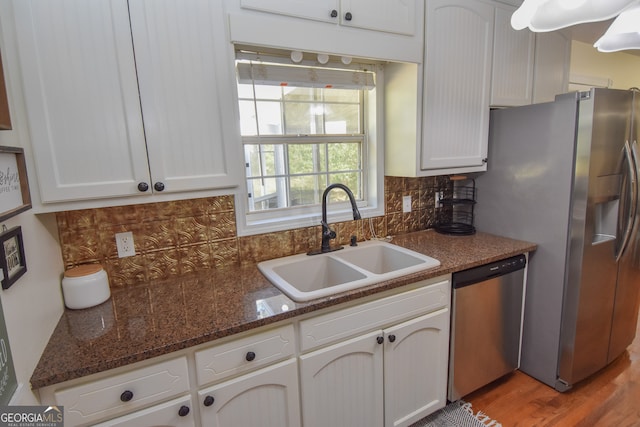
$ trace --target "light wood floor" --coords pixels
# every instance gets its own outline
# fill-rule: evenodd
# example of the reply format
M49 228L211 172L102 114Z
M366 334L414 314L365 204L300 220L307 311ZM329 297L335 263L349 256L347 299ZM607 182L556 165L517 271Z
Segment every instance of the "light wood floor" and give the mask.
M480 410L494 419L502 423L503 427L523 426L540 426L621 427L640 426L640 321L635 340L623 355L594 376L578 384L568 392L560 393L523 373L517 371L467 396L463 400L471 402L475 411Z

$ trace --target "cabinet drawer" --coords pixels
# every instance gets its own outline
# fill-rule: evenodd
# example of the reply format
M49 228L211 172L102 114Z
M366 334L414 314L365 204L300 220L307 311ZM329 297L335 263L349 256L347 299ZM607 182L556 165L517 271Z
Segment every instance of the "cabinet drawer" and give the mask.
M73 387L54 392L56 403L65 407L65 423L70 426L93 421L108 416L113 416L150 404L166 399L189 390L188 370L186 357L182 357L151 366Z
M450 280L441 278L424 281L425 286L420 288L371 302L307 319L300 322L300 344L302 352L324 345L361 333L424 314L449 305L450 301Z
M294 332L293 325L287 325L281 327L228 342L211 348L196 352L195 356L198 385L202 385L223 379L231 375L242 373L294 355Z
M180 398L142 410L97 425L94 427L131 427L154 426L193 427L195 427L195 423L191 400L189 396Z

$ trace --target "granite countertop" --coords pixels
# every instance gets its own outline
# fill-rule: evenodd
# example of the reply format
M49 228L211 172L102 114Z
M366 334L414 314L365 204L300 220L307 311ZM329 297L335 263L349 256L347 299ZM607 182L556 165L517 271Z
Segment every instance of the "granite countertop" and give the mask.
M256 265L236 266L186 275L179 278L112 291L112 297L102 305L82 310L65 310L49 341L31 378L31 386L35 389L123 366L287 319L303 314L422 280L473 267L537 249L535 244L501 237L480 232L470 236L449 236L428 230L393 237L393 243L438 259L442 263L439 267L344 293L303 303L295 303L273 286L259 271Z

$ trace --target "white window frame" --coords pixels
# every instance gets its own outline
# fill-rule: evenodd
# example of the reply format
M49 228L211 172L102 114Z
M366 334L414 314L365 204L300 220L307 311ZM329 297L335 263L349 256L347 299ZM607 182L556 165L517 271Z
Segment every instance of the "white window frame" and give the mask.
M363 201L358 203L362 219L384 215L384 89L384 80L383 67L380 63L371 66L376 72L376 88L365 91L364 128L368 131L365 140L366 162L363 166ZM255 212L249 212L248 205L248 196L246 176L243 172L243 185L236 196L236 220L238 236L243 236L275 232L319 225L322 217L320 205L312 205L270 210ZM332 203L327 206L327 216L330 223L353 220L352 212L349 202L342 203ZM237 91L235 95L236 108L239 109ZM237 166L244 168L244 154L242 158L243 163Z

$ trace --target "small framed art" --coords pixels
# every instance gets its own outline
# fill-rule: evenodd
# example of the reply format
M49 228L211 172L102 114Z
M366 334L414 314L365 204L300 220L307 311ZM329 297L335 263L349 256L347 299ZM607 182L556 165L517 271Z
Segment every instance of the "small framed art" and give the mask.
M21 227L15 227L0 234L0 253L1 283L3 289L7 289L11 286L27 271L25 255L23 243Z
M0 221L4 221L32 207L27 174L24 152L23 148L15 147L0 146Z

